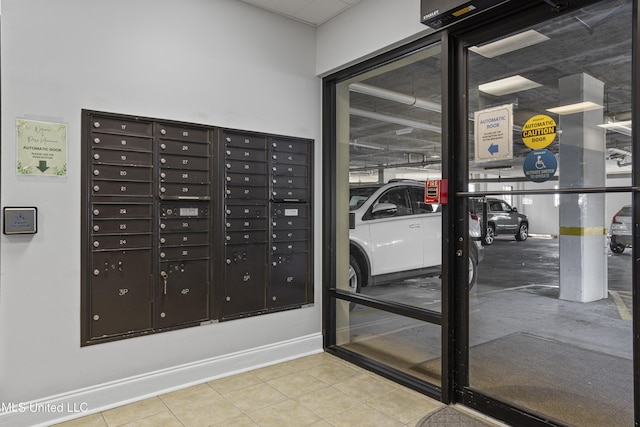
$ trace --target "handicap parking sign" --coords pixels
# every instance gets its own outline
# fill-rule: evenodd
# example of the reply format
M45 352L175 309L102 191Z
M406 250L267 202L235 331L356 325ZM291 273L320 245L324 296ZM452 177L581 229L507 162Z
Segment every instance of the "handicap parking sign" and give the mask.
M526 177L530 180L538 183L547 181L555 175L557 168L557 160L554 154L550 151L546 149L534 150L526 157L523 166L523 170Z

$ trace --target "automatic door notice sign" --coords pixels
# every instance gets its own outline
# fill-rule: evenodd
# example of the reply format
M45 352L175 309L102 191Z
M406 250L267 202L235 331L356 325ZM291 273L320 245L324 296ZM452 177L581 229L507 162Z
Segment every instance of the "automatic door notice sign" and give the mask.
M536 115L528 120L522 127L522 138L525 145L532 149L536 150L544 148L553 142L556 136L556 122L550 117L546 115Z
M67 123L55 123L22 119L17 119L17 173L27 175L66 176L67 158Z
M555 175L557 168L557 160L554 154L550 151L546 149L532 151L526 158L523 165L523 169L525 176L530 180L539 183L547 181Z
M509 159L513 159L513 103L474 112L475 134L475 162L484 162Z

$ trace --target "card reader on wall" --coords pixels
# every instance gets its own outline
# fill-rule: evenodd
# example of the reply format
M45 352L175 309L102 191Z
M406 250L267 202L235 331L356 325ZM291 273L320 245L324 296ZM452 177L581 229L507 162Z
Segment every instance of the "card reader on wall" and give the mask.
M4 217L3 228L3 233L7 235L24 234L33 234L37 233L37 207L5 207L3 210Z
M509 0L421 0L421 22L429 27L437 30L449 26L469 17L503 3L505 3Z

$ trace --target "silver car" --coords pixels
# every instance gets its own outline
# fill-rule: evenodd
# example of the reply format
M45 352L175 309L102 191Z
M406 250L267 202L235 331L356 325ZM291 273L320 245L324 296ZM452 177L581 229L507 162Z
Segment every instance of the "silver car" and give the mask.
M610 242L610 247L611 251L617 254L623 253L626 248L631 247L632 243L632 208L630 204L621 208L613 217L609 232Z

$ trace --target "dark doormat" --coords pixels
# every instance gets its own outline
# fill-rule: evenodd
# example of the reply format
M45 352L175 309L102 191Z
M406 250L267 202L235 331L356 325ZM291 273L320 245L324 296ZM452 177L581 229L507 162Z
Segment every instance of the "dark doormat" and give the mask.
M619 357L551 339L525 333L514 333L470 348L470 385L478 391L513 405L574 426L634 426L633 389L633 371L632 360ZM424 362L413 369L429 370L432 363L441 363L438 359Z
M492 424L487 424L477 419L459 411L450 406L445 406L432 413L425 416L416 424L416 427L423 427L427 426L432 427L442 426L451 427L486 427Z

